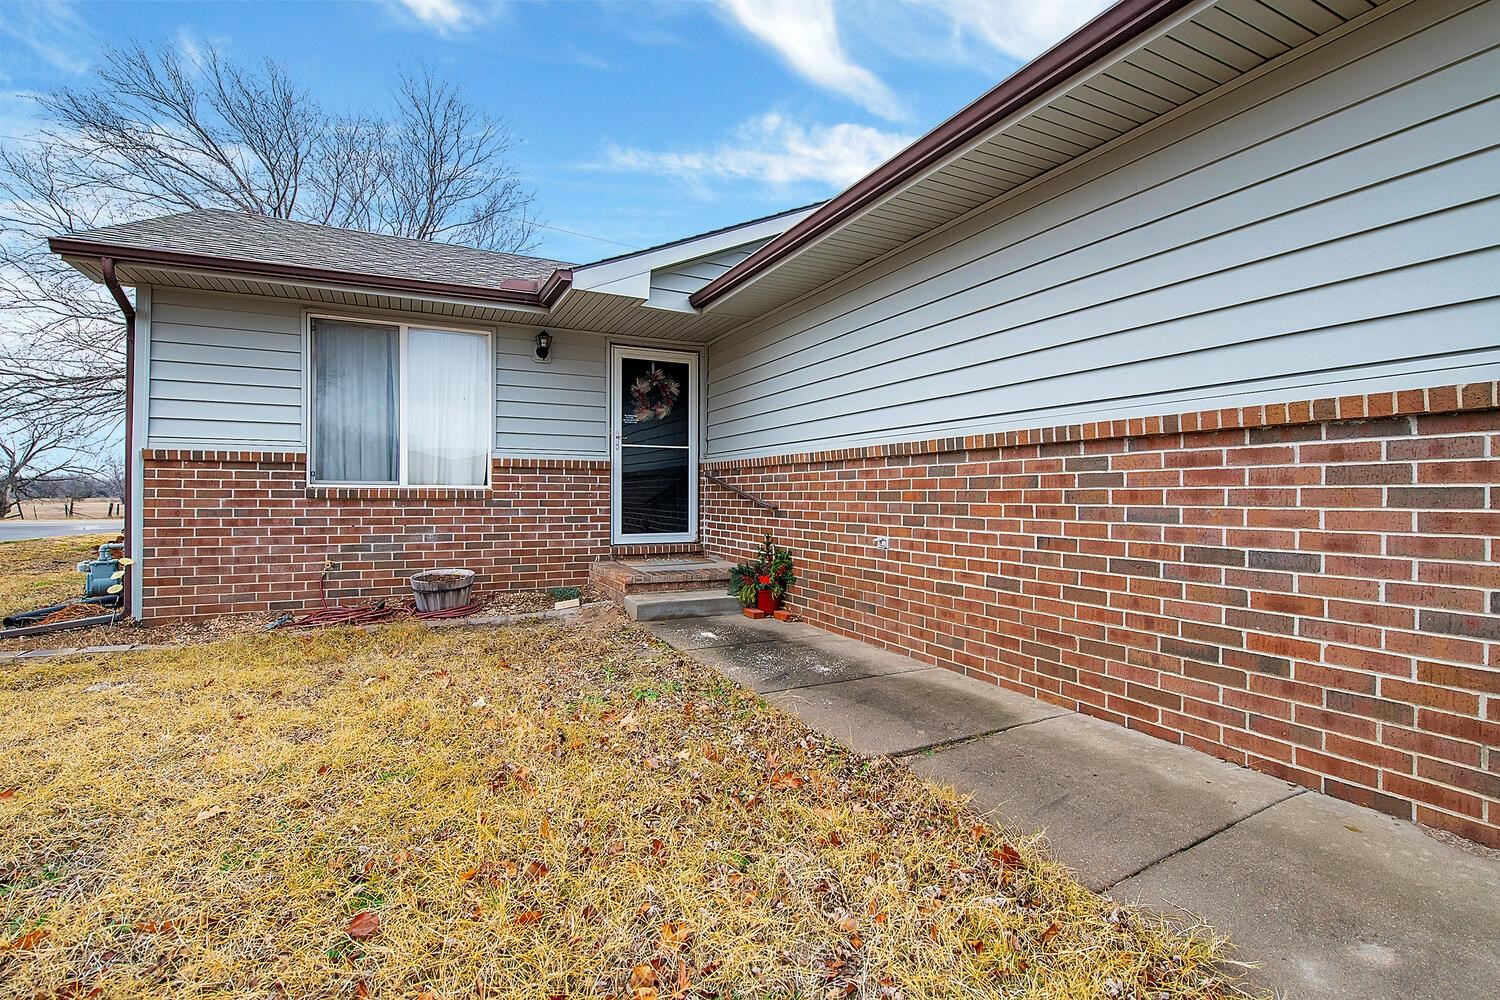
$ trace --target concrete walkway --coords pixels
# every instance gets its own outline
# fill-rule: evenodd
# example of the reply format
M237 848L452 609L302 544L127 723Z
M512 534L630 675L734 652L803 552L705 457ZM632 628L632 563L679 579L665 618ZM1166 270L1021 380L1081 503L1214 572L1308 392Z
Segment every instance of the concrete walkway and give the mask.
M1242 960L1259 964L1251 977L1289 997L1459 1000L1495 996L1500 977L1500 860L1431 838L1416 827L1231 764L796 622L753 621L736 616L658 622L649 627L663 640L720 671L859 753L900 756L917 772L972 793L977 807L1024 831L1044 830L1056 857L1073 868L1084 883L1117 899L1171 914L1193 914L1230 936Z

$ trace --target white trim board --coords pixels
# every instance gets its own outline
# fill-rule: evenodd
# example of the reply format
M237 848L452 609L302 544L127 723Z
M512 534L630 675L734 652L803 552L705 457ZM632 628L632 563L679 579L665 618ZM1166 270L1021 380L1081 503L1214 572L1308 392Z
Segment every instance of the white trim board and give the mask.
M611 344L609 374L607 381L609 450L611 493L610 507L611 543L617 545L689 543L698 541L698 520L699 494L698 471L702 446L700 425L701 415L700 358L697 352L673 351L637 347L625 344ZM622 365L625 358L655 360L688 365L688 382L685 401L689 420L687 446L653 446L656 447L680 447L687 452L689 502L687 531L678 533L640 534L622 534L621 529L621 483L623 442L622 425Z

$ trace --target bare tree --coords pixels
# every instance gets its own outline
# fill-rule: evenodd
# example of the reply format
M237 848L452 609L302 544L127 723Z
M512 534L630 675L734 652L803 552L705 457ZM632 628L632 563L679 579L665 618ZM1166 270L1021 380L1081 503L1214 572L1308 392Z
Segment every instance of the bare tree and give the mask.
M108 52L89 85L60 89L37 98L43 126L31 141L0 149L0 414L27 413L50 419L83 415L116 428L123 413L123 334L116 308L106 293L46 251L45 237L136 218L204 208L216 208L522 253L538 243L533 198L510 157L517 141L506 122L483 113L454 85L438 80L424 67L398 79L385 112L332 113L291 79L285 68L269 60L250 68L237 65L212 48L193 61L172 48L136 45Z
M29 420L0 433L0 518L8 516L20 500L35 493L39 487L82 475L89 475L92 471L76 449L79 439L79 428L73 422L48 420Z
M489 119L475 109L455 86L436 80L425 67L417 74L402 75L396 91L396 111L385 142L379 146L378 180L372 199L380 229L397 235L481 247L507 248L520 244L535 246L534 222L518 222L533 197L515 171L495 170L495 163L506 162L517 141L503 122Z

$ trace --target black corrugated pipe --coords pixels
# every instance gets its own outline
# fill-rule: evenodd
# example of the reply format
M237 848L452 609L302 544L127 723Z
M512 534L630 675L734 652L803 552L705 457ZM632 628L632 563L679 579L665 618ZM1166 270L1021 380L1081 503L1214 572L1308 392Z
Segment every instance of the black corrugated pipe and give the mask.
M126 380L125 452L123 492L124 510L124 554L132 559L138 558L132 547L132 524L137 514L133 501L134 464L133 437L134 369L136 311L117 280L113 258L104 256L99 259L104 283L119 306L125 321ZM122 611L128 615L133 611L131 597L132 567L126 567L126 576L122 578Z

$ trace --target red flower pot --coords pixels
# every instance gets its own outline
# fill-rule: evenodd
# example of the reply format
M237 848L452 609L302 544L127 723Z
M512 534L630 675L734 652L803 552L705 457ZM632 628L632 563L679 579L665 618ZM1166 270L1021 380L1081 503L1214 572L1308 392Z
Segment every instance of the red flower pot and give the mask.
M779 601L771 590L766 589L757 591L756 596L756 605L757 609L767 614L773 613L779 606Z

